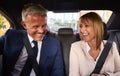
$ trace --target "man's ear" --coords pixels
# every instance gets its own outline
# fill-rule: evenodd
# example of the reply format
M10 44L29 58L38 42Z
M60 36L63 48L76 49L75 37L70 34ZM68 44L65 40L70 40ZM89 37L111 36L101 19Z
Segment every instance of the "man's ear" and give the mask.
M24 21L21 21L21 25L22 25L24 29L26 29L26 25Z

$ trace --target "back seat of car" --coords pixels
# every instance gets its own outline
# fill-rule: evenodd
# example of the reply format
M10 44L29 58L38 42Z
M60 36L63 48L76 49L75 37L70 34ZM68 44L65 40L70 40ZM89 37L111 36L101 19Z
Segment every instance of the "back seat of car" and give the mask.
M76 35L74 33L72 28L60 28L58 31L58 35L57 33L56 38L57 38L61 41L62 47L63 52L62 50L63 54L63 58L64 60L65 72L66 76L70 75L69 74L69 56L71 43L75 42L76 40Z

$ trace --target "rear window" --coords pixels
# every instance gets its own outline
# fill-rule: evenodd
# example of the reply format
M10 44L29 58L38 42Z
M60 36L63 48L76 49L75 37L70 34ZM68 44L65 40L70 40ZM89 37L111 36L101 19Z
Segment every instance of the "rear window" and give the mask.
M75 31L77 32L78 30L78 21L79 17L88 12L94 12L98 13L101 17L103 21L103 22L107 23L107 22L109 19L112 13L112 11L108 10L80 10L82 11L75 12L71 12L65 13L67 12L63 13L65 12L59 13L55 13L51 11L50 10L47 14L48 20L47 18L48 29L52 32L57 32L59 28L71 28Z

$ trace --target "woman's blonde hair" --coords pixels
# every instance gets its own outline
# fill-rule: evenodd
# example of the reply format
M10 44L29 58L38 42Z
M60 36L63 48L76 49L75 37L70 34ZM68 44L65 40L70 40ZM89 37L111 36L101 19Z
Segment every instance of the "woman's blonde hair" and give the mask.
M42 6L43 5L30 3L23 6L25 7L22 9L22 21L25 21L25 18L29 15L34 15L35 14L43 16L47 16L47 10Z
M103 22L101 18L97 13L93 12L88 12L90 13L85 14L79 18L82 20L89 20L93 22L94 31L95 31L96 44L96 46L97 44L96 49L100 48L101 42L103 39L104 31Z

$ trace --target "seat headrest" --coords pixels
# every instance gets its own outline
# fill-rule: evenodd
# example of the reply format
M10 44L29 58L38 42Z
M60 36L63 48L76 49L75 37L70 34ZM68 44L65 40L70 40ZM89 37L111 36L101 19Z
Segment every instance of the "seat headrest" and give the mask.
M73 29L71 28L60 28L58 31L58 35L73 35Z

